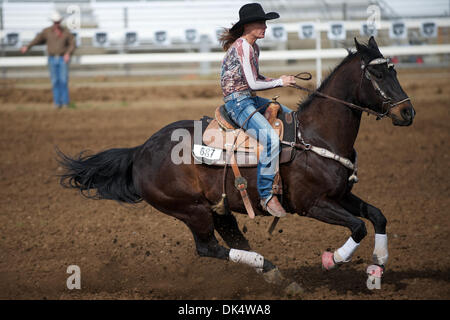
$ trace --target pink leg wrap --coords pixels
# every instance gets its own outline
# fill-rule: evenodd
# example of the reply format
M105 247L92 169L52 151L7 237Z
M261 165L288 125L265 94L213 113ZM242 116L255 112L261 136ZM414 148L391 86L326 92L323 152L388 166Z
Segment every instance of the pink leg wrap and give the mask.
M330 270L335 268L336 267L336 263L334 261L334 257L333 259L334 253L327 251L322 254L322 267L327 270Z

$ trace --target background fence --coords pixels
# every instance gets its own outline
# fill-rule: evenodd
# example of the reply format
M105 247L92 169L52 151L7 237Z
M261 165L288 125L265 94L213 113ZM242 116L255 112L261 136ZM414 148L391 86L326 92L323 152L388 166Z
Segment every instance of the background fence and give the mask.
M53 10L58 10L65 18L65 22L75 35L78 48L72 60L72 76L104 74L183 74L190 73L206 75L218 72L223 55L217 36L225 27L229 27L238 20L238 9L248 1L237 0L219 1L210 0L172 1L97 1L80 0L68 2L64 1L9 1L1 1L1 50L0 65L3 77L40 76L46 74L45 46L34 47L28 55L22 56L19 51L20 47L30 42L39 31L50 24L49 17ZM353 37L365 42L371 34L375 36L385 55L394 57L395 62L403 66L448 66L450 49L449 33L450 27L450 0L418 1L414 0L374 1L351 0L303 1L287 0L269 1L261 1L266 11L278 11L282 18L269 22L265 40L258 41L263 48L261 59L270 62L264 64L262 71L309 70L316 69L318 83L323 69L345 56L347 48L354 48Z

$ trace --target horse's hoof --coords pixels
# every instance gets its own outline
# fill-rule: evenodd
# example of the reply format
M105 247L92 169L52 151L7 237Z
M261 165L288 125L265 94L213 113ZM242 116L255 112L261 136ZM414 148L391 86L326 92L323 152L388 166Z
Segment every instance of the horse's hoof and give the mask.
M278 268L275 268L271 270L264 273L263 272L263 277L266 282L273 284L280 285L283 283L284 279L283 275L281 273Z
M331 270L336 268L337 266L337 265L334 260L334 253L332 252L327 251L322 254L322 268L325 270Z

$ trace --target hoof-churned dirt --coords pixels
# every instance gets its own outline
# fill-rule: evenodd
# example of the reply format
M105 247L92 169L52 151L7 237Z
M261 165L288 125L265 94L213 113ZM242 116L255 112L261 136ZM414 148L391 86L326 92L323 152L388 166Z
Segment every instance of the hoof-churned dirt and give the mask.
M142 203L135 206L124 206L112 201L87 200L72 190L62 189L56 176L62 171L56 160L55 145L70 156L87 149L95 152L114 147L131 147L141 144L164 125L182 119L198 119L204 115L213 116L214 107L221 103L219 83L165 86L139 80L131 81L132 85L103 81L102 85L73 83L71 96L77 108L54 110L51 106L51 92L49 88L7 81L0 84L0 299L319 299L450 299L450 221L449 180L450 164L449 70L399 70L399 79L417 111L416 119L411 127L394 127L389 120L378 121L364 114L356 147L359 158L359 182L354 189L355 194L382 210L388 220L389 262L379 290L369 290L366 285L365 269L371 262L375 232L367 220L368 234L354 255L353 261L335 270L324 272L321 267L321 252L339 248L350 235L349 230L299 216L290 216L281 220L272 236L267 233L272 218L263 216L250 221L245 215L237 215L240 229L244 231L253 249L274 262L286 278L304 288L300 297L287 294L284 288L265 283L262 276L247 266L197 256L192 235L184 224ZM280 93L280 102L294 108L303 93L279 89L261 94L267 98ZM78 265L81 270L81 290L68 290L66 285L68 265Z

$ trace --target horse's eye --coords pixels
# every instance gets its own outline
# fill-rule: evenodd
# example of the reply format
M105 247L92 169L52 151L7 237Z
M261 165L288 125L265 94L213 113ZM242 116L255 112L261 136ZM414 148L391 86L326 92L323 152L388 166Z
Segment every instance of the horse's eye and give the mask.
M379 80L383 79L383 72L377 71L379 70L372 69L370 72L375 78Z

